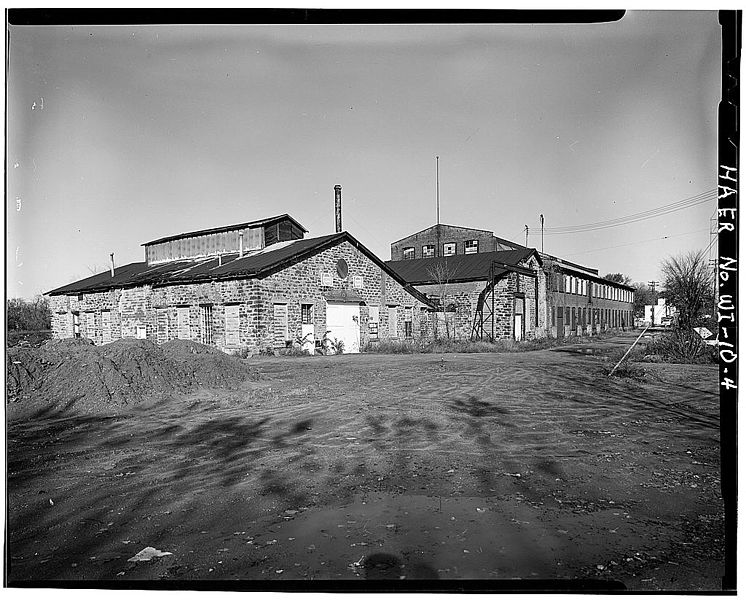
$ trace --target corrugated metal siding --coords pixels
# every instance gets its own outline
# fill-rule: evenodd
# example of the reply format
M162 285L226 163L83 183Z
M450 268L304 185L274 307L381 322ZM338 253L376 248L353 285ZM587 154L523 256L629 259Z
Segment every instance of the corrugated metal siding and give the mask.
M239 251L240 244L239 231L231 231L167 241L160 243L146 246L146 260L151 265L166 261L211 256ZM244 234L244 251L261 250L264 246L264 228L254 227L242 230Z

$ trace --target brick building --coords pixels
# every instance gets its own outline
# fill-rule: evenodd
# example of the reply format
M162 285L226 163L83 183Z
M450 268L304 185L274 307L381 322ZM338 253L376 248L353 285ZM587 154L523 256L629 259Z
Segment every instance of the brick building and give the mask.
M297 344L310 351L320 348L325 340L342 340L346 352L356 352L372 339L408 339L428 334L429 301L346 231L306 240L306 230L290 216L282 215L268 219L165 237L144 244L146 261L121 266L48 292L53 315L53 333L56 338L85 337L100 345L122 337L150 339L160 344L172 339L188 339L215 346L226 351L278 349Z
M432 267L436 262L449 263L447 289L453 293L450 302L460 316L446 314L440 318L452 319L459 324L451 328L459 337L485 337L485 314L497 319L495 327L489 321L489 338L494 328L496 338L508 338L579 335L596 333L624 326L633 326L634 288L600 278L598 271L521 245L496 236L491 231L440 224L430 227L391 244L391 260L388 264L408 282L425 294L432 295L437 290L443 291L443 266L439 284L433 274L438 270ZM496 289L505 293L493 311L489 267L490 262L503 263L503 268L522 268L536 271L530 276L519 271L500 272L499 268L493 273L497 276ZM531 277L538 289L531 293L525 277ZM521 310L527 311L523 317L518 316ZM466 323L471 319L471 331ZM519 302L521 295L527 303ZM479 293L485 296L479 302ZM519 322L523 332L516 328Z
M472 254L524 248L519 245L494 235L491 231L440 224L433 226L399 240L391 244L391 260L394 261L425 258L444 257L462 254Z
M634 326L634 288L623 284L615 283L599 277L598 272L548 255L543 255L548 291L549 332L551 336L588 335L611 329Z

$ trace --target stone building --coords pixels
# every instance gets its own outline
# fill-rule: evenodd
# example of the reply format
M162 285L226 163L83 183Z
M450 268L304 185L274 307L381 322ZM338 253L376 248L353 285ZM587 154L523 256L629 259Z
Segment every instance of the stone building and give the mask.
M491 338L494 328L496 338L508 338L579 335L596 333L613 328L633 326L634 288L602 279L596 270L535 250L496 236L491 231L440 224L430 227L391 244L391 260L388 264L408 282L425 294L439 296L433 292L447 288L451 293L440 320L455 320L451 329L457 337ZM493 313L489 269L493 262L497 278L496 290L512 290L498 302ZM499 268L526 268L536 272L531 276L516 270L500 273ZM531 292L522 277L531 277L538 288ZM433 268L435 263L448 264L448 277L442 278L445 267ZM433 275L440 271L440 284ZM489 328L485 329L486 314L489 318ZM492 326L493 314L497 324Z
M121 266L73 283L48 292L53 315L53 331L56 338L85 337L100 345L124 337L148 339L161 343L175 339L186 339L212 345L229 352L243 350L254 352L298 345L312 352L335 340L343 342L345 352L357 352L368 342L379 339L407 339L429 334L427 311L432 308L428 300L346 231L306 240L304 227L287 214L268 219L165 237L144 244L146 261Z
M393 261L387 263L392 270L426 296L438 307L437 318L434 327L436 335L461 340L477 338L490 340L535 338L547 336L546 291L545 275L540 257L534 249L522 249Z

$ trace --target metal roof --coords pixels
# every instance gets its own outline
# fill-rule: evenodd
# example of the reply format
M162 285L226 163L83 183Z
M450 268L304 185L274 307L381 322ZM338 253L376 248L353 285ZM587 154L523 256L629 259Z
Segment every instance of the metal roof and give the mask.
M431 283L435 282L434 270L441 264L446 265L449 272L448 281L452 283L489 279L490 269L493 262L498 262L517 267L519 263L534 254L541 263L537 252L529 247L520 249L444 257L390 261L385 263L403 279L412 285ZM497 268L494 273L499 276L508 272L506 268Z
M244 229L248 227L255 227L267 225L284 220L289 220L307 234L308 230L303 227L299 222L287 214L284 214L267 218L238 224L219 227L183 233L164 237L140 245L145 246L183 238L225 232L240 229Z
M113 278L109 271L51 290L47 295L70 295L96 292L147 285L160 286L207 282L221 280L261 278L269 275L311 255L345 241L351 244L398 282L411 294L428 306L432 306L427 297L412 287L385 263L347 232L342 232L320 237L295 240L274 244L262 250L239 258L237 253L224 254L221 261L216 257L176 260L150 265L145 262L132 263L116 268Z

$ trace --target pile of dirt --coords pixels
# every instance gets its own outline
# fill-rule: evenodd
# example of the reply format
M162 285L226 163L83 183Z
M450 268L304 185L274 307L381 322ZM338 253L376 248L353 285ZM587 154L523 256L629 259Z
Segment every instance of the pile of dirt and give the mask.
M257 372L239 358L229 356L216 349L193 342L179 340L159 346L147 340L123 339L100 347L82 339L50 340L38 348L9 348L6 357L6 398L8 402L32 403L35 407L56 410L72 409L88 413L105 412L147 401L163 399L178 393L187 392L199 386L212 387L230 387L239 384L247 378L257 379Z

